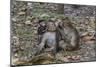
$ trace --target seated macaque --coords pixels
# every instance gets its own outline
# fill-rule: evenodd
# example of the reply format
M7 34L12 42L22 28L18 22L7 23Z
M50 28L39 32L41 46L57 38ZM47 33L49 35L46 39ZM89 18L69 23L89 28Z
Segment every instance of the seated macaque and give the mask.
M70 50L74 50L78 48L79 46L79 35L76 29L77 28L74 28L71 24L70 20L67 18L65 19L67 20L60 21L58 24L57 30L59 31L61 36L61 40L59 40L59 47L61 47L63 49ZM63 41L62 42L62 40L63 40Z
M55 49L57 49L56 36L56 27L54 23L54 22L51 21L47 23L47 31L44 33L40 43L38 47L38 55L46 45L46 48L50 48L48 49L55 54L57 50Z
M44 21L45 20L40 20L38 24L38 40L40 44L41 39L43 35L46 31L46 25Z

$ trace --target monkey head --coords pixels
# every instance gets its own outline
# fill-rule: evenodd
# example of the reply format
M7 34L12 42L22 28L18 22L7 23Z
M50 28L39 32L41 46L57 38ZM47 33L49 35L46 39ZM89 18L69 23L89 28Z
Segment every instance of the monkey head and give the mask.
M50 21L50 22L47 23L47 31L51 31L52 32L56 30L56 26L55 23Z
M73 28L73 27L70 20L68 19L70 18L67 18L60 20L58 24L58 27L63 28Z
M67 19L63 21L63 27L66 28L73 28L73 26L70 20L68 19Z

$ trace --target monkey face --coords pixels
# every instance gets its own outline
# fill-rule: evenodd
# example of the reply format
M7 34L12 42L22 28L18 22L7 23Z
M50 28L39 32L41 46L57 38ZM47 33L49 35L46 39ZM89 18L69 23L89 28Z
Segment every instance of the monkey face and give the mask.
M72 29L73 27L74 26L70 23L72 22L66 21L63 23L64 28L68 29Z
M50 31L55 31L56 29L56 27L54 23L52 22L48 22L47 26L47 30Z

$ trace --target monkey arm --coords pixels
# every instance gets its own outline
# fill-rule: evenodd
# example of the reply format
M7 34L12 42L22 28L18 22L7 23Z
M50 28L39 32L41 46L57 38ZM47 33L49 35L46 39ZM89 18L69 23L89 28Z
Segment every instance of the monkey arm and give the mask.
M70 43L65 34L64 31L59 28L58 29L58 30L60 33L65 42L67 42L69 45Z
M44 34L42 39L40 40L42 40L38 47L38 52L37 53L39 54L41 50L42 50L45 44L47 38L48 37Z

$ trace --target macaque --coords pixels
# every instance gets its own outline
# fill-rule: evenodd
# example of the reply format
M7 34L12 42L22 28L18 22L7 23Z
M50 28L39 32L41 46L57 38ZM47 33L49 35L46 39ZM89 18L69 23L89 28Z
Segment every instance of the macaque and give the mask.
M54 22L51 21L47 23L47 31L44 33L40 43L38 47L38 54L42 51L45 46L47 47L45 48L49 48L49 49L54 55L56 53L57 49L56 36L56 27L54 23Z
M45 20L41 20L39 21L38 30L38 40L40 44L41 39L43 35L46 31L46 25L44 21Z
M79 35L76 29L77 28L74 28L71 24L70 20L67 18L65 20L61 21L59 21L58 26L58 28L57 28L61 36L61 40L59 40L59 47L61 47L63 49L70 50L74 50L78 48L79 46Z

